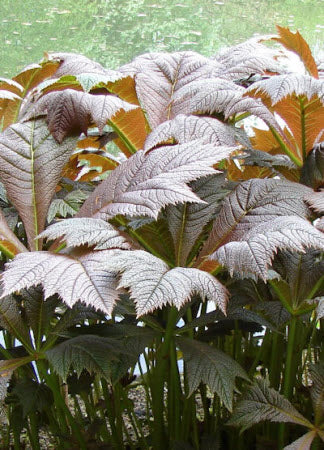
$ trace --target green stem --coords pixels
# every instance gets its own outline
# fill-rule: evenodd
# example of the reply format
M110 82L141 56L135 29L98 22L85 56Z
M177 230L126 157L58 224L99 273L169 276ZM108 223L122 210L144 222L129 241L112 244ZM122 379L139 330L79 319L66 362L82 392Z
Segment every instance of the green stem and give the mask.
M157 351L157 357L156 366L153 375L154 384L152 387L152 410L154 419L153 442L153 446L155 450L164 450L167 446L167 439L165 431L164 416L164 385L170 352L170 346L174 332L175 327L178 320L178 312L176 308L172 307L169 312L168 316L168 320L163 342L162 342L160 347Z
M281 148L299 168L303 166L303 162L294 154L284 142L283 140L277 131L272 127L270 127L270 129L273 135L279 144Z
M295 343L296 333L298 318L293 316L288 327L288 341L287 345L286 356L283 385L282 394L289 400L291 399L293 391L294 385L293 379L294 375L292 370L293 366L293 359L295 355ZM279 427L279 448L283 448L285 440L285 432L286 428L284 423L281 423Z

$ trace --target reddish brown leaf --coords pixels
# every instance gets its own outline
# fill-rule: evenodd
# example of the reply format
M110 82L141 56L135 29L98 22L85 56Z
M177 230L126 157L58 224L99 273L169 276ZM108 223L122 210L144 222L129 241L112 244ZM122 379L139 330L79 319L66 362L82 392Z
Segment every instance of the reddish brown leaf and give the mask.
M314 77L319 78L317 66L308 44L298 31L295 33L292 32L287 28L276 25L280 38L271 38L274 40L282 44L286 48L291 51L297 54L300 58L308 72Z

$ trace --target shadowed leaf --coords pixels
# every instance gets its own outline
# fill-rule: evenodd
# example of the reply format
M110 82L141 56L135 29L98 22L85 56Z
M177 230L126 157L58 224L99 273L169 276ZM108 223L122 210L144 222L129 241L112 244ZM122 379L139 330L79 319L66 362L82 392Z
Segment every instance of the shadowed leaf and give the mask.
M230 411L232 410L233 394L235 387L235 378L238 377L248 379L247 375L240 365L229 356L208 344L191 339L181 337L175 339L183 354L184 360L188 368L188 372L189 395L191 395L198 387L201 382L206 383L212 393L217 393L226 408Z

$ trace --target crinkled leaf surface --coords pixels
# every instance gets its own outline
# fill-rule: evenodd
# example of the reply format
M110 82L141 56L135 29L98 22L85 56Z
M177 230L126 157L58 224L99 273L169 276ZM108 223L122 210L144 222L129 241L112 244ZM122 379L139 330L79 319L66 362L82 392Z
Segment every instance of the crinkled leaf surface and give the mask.
M304 196L313 191L309 188L300 184L282 180L270 179L251 179L238 185L236 189L225 198L220 212L216 218L214 224L212 231L201 252L200 257L203 257L216 251L220 246L232 241L238 241L244 238L255 227L271 221L280 216L293 216L308 217L309 211L303 200Z
M75 138L68 138L60 146L51 135L43 119L15 124L6 129L0 137L0 149L1 179L6 188L8 198L17 210L24 224L28 239L29 246L33 251L37 246L37 242L33 239L43 230L48 210L63 168L67 162L74 148L76 142Z
M269 126L273 127L281 134L282 132L274 116L264 104L259 99L255 99L243 96L246 91L246 89L229 80L225 80L221 78L210 78L210 79L194 81L178 90L174 97L174 110L175 114L214 113L224 113L225 119L236 114L248 112L260 118Z
M308 247L324 250L324 234L319 231L307 221L297 216L282 216L268 222L263 223L250 230L241 240L227 243L221 247L211 256L227 267L231 274L236 271L243 275L247 275L251 273L255 274L266 280L268 275L268 269L277 250L289 250L302 252Z
M88 128L91 123L95 123L98 127L100 133L102 133L107 121L113 117L116 113L122 109L126 112L138 108L138 106L130 104L112 95L94 95L70 89L67 89L61 92L51 92L40 98L36 104L34 109L28 114L27 118L47 115L46 119L49 129L57 141L61 144L66 135L73 134L79 136L82 132L86 134Z
M296 410L289 401L275 390L269 387L269 383L263 379L257 379L254 384L246 393L242 399L238 403L234 409L233 415L227 424L242 427L242 431L262 421L283 422L290 422L308 427L312 427L311 423Z
M214 73L218 73L221 66L217 62L191 51L183 51L185 52L165 53L153 53L141 56L137 58L130 64L122 69L125 71L135 72L136 90L140 103L147 115L150 126L153 129L161 123L172 118L176 115L173 109L173 102L174 96L179 89L196 79L205 79L210 77Z
M116 359L116 341L109 338L93 335L83 335L67 340L46 352L46 356L56 372L65 380L71 368L75 370L80 377L81 371L85 369L91 372L97 373L106 378L109 378L110 372L110 365L112 360Z
M40 237L50 240L54 240L61 237L69 247L75 247L87 244L89 246L95 246L93 250L102 250L112 248L130 249L130 245L126 241L124 237L110 224L100 219L88 218L75 218L71 219L67 219L56 223L50 226L44 231L41 233Z
M45 299L57 293L67 305L71 307L79 300L90 306L109 314L111 313L118 295L117 289L117 283L115 274L104 269L102 263L111 258L113 250L102 251L86 253L78 257L70 255L56 254L48 252L40 252L22 253L16 256L14 260L7 265L7 269L3 274L3 285L4 291L3 296L14 292L18 292L22 289L41 284L43 286Z
M106 261L105 266L108 270L119 271L121 275L119 287L129 288L132 297L136 304L137 315L140 316L151 312L168 304L173 305L180 309L190 298L195 292L203 298L214 301L221 310L225 312L228 296L227 290L218 280L208 273L195 269L178 267L170 269L166 263L160 259L144 251L139 250L133 251L117 251Z
M188 255L196 240L203 230L205 225L212 219L220 202L226 193L224 176L220 174L204 177L191 183L191 189L206 203L187 203L174 206L172 205L168 206L166 211L169 228L173 237L176 255L176 260L179 265L184 265Z
M312 192L308 193L305 197L306 202L310 205L311 208L318 212L323 213L324 213L324 189L321 190L317 192Z
M144 150L146 151L151 149L160 144L165 143L173 139L180 144L189 142L197 139L201 139L203 143L208 143L222 146L227 145L233 147L237 145L234 127L227 125L216 119L208 117L203 117L179 114L174 119L164 122L155 128L148 136L145 142Z
M99 186L86 201L78 214L79 216L96 217L107 220L119 214L133 216L148 216L157 218L159 212L164 206L181 202L203 202L191 190L186 183L201 177L215 173L213 165L230 155L234 148L228 147L218 147L216 153L214 145L203 145L199 140L186 144L158 148L146 154L142 150L138 152L114 170Z
M233 393L235 389L235 378L238 377L248 379L247 375L240 365L229 356L206 343L191 339L180 337L182 338L176 338L176 342L179 346L183 354L184 360L187 365L188 372L189 395L191 395L198 387L201 382L205 382L213 394L215 391L228 410L232 411Z

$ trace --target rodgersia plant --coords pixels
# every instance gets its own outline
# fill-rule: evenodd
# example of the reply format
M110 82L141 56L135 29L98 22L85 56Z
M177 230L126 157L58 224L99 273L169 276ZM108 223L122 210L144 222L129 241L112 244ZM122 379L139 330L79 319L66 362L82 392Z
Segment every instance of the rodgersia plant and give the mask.
M5 345L1 347L2 400L9 424L2 440L8 445L12 434L15 448L20 448L21 430L26 428L32 448L40 448L38 437L40 428L49 430L57 448L124 448L246 448L281 447L295 440L289 448L315 448L323 438L323 298L324 286L323 181L324 83L321 70L302 37L278 26L280 48L269 48L257 37L209 58L194 52L154 53L143 55L114 72L80 55L61 53L48 55L40 64L29 66L12 80L1 79L0 91L2 130L0 137L0 173L1 183L0 247L3 263L0 317ZM305 75L288 72L280 63L288 54L285 48L298 54L305 65ZM145 393L146 414L140 419L130 395L140 385ZM263 421L281 422L277 425L266 423L250 429L243 440L229 425L249 427ZM286 426L287 421L310 429L304 437L299 429ZM123 421L127 415L133 436Z

